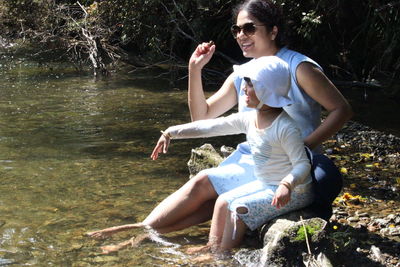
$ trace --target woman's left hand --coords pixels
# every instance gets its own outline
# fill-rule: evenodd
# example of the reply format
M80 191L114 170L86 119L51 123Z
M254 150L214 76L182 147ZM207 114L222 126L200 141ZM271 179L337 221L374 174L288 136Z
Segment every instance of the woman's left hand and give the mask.
M291 193L289 189L285 186L281 184L280 184L276 191L273 199L271 203L271 205L275 206L278 209L285 206L290 200L291 198Z
M151 155L151 157L154 161L155 160L158 158L159 153L167 153L170 142L170 138L166 135L163 134L159 139Z

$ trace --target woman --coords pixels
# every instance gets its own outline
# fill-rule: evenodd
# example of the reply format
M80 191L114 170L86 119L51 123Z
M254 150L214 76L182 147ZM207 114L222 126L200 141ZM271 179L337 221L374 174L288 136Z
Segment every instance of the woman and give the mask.
M285 111L297 122L301 129L305 144L316 153L320 152L320 144L337 132L352 115L351 107L339 91L323 73L319 65L307 57L284 47L281 42L280 9L269 0L248 0L239 5L234 12L234 18L236 23L232 28L232 32L245 57L254 59L264 56L276 55L288 63L292 73L291 81L292 85L289 95L295 103L289 107L285 107ZM149 226L161 233L171 232L204 222L211 218L215 201L219 195L245 184L255 180L251 155L247 144L239 144L237 150L222 163L219 167L202 171L190 180L178 190L161 202L148 216L142 223L113 227L90 233L94 237L103 237L124 230L137 227ZM243 89L244 81L233 73L225 80L222 87L207 100L203 91L201 73L202 69L209 61L215 51L215 45L208 43L203 43L197 47L189 61L189 83L188 102L192 120L208 119L217 117L228 111L238 103L240 112L246 109L243 104ZM339 174L331 161L325 157L317 154L313 156L317 163L315 175L318 182L316 187L323 190L334 189L330 192L316 192L316 199L314 203L322 206L322 217L329 218L331 213L331 202L341 189L341 179ZM328 111L328 115L322 124L320 124L320 105ZM329 198L322 198L325 194Z

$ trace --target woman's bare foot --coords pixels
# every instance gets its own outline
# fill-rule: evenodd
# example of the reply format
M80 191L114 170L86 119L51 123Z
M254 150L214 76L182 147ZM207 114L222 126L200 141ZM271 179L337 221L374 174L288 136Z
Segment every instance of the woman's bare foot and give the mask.
M103 239L113 235L114 234L115 234L122 231L131 229L136 228L142 228L146 226L141 223L136 223L134 224L129 224L107 228L100 230L86 233L87 236L98 239Z
M148 238L149 238L150 235L146 233L144 234L138 235L137 237L133 237L130 239L122 242L115 245L109 245L103 246L101 247L102 251L103 254L107 254L118 251L129 246L134 247L135 247L139 246L141 242Z
M103 239L108 237L111 236L117 232L118 231L111 229L113 228L107 228L105 229L104 229L96 231L86 233L87 236L98 239Z
M215 259L214 255L211 253L207 253L202 255L201 255L191 259L191 262L194 263L198 263L207 262L211 261Z
M142 234L137 236L138 237L132 238L129 240L130 242L131 247L138 247L141 243L143 241L149 238L150 238L150 234L146 233Z
M121 247L117 245L105 245L107 246L103 246L101 247L102 251L102 254L108 254L114 252L115 252L121 249Z

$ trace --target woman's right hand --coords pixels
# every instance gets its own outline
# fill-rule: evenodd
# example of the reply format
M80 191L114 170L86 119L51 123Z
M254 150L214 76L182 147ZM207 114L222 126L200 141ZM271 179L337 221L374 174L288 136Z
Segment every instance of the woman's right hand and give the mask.
M191 70L198 69L196 70L201 70L210 60L215 51L215 47L214 43L211 41L207 43L203 42L202 44L199 44L193 53L189 61L189 69Z
M170 142L170 138L166 135L162 134L157 143L151 155L152 160L156 160L158 157L159 153L167 153Z

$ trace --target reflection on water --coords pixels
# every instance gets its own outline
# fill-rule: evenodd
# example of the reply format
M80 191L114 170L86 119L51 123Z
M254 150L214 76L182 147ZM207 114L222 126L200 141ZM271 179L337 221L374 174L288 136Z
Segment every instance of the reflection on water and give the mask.
M172 144L169 155L155 162L150 160L149 156L161 130L172 124L188 121L185 91L168 89L168 82L122 76L95 82L91 76L82 76L67 68L41 68L37 64L12 61L12 65L3 58L0 64L0 165L0 266L10 265L61 266L89 266L100 265L115 266L184 265L190 262L181 248L192 242L206 242L208 227L202 226L169 236L162 242L146 242L138 249L127 249L113 255L101 255L99 247L106 244L116 243L135 235L134 231L104 241L92 240L84 236L85 232L114 225L141 221L155 204L184 183L187 178L186 163L192 146L200 145L204 140L178 141Z

